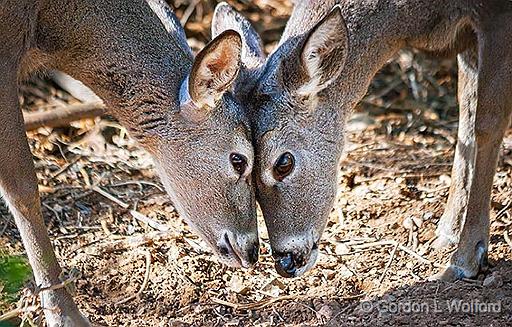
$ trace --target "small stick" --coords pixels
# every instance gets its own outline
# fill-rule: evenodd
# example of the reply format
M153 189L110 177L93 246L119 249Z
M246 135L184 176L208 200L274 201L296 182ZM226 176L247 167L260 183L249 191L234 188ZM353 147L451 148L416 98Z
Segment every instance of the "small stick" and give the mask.
M373 242L369 243L365 243L358 245L352 245L351 247L355 249L363 249L372 247L387 246L391 245L396 246L394 245L398 244L398 249L412 256L421 262L424 263L432 265L437 268L441 268L443 269L447 267L445 265L441 265L431 261L423 257L417 253L404 246L400 245L397 241L392 240L392 241L385 240L383 241Z
M1 231L0 232L0 236L2 236L5 232L6 231L9 224L9 220L7 217L5 220L5 224L3 226ZM6 216L9 217L11 216Z
M211 299L214 303L230 307L236 310L252 310L261 309L276 302L287 300L294 300L302 298L302 296L290 295L286 295L282 296L269 298L251 303L245 304L233 303L216 298Z
M200 0L193 0L195 1L191 2L184 12L180 22L182 26L185 26L196 7Z
M55 284L45 287L37 287L36 290L35 295L37 295L45 291L52 291L63 288L68 288L68 286L74 284L79 277L80 279L81 274L80 272L73 269L70 273L70 275L59 283Z
M122 208L127 209L131 206L130 205L122 201L109 193L102 189L98 186L93 186L91 189L96 192L115 203L122 207Z
M512 241L511 241L507 230L505 230L503 235L506 242L511 248L512 246Z
M128 249L132 249L148 244L153 243L157 241L161 241L173 239L178 237L173 233L157 231L141 235L138 235L113 241L101 243L99 246L99 251L105 253L110 253L115 251L119 251Z
M149 280L151 269L151 255L150 251L145 251L146 265L146 269L143 282L138 292L137 293L115 303L115 305L120 305L128 302L134 299L139 297L146 288L149 282Z
M496 219L499 219L512 205L512 201L508 201L508 202L496 215Z
M166 232L169 231L169 227L154 220L150 218L135 210L130 210L130 214L136 219L145 223L149 226L153 228L162 232Z
M394 259L399 246L398 242L397 242L393 249L387 264L384 271L381 276L379 280L379 285L381 285Z
M269 298L251 303L245 304L233 303L216 298L211 299L214 303L230 307L236 310L256 310L264 308L274 303L287 300L297 300L307 298L303 295L284 295L276 297ZM351 300L359 298L365 296L363 292L362 294L355 295L341 298L341 300Z
M379 241L366 243L358 244L351 245L352 248L357 249L363 249L376 247L385 246L396 245L397 242L395 241L391 241L386 240L382 241Z
M155 183L144 181L126 181L128 182L123 182L109 185L109 187L117 187L129 185L136 185L140 186L141 185L147 185L152 186L156 188L160 191L162 192L164 191L162 187Z
M25 130L31 131L43 126L50 127L59 127L66 126L73 121L100 116L105 113L105 107L103 103L99 102L80 104L66 106L47 111L40 112L24 113Z
M89 176L86 170L82 167L79 170L82 176L87 187L87 188L91 188L91 181Z
M50 179L53 179L57 177L63 173L76 163L80 159L83 157L80 155L78 155L70 162L61 168L56 172L52 175L51 174Z
M447 268L445 265L439 264L431 261L423 257L417 253L401 245L398 245L399 249L408 254L414 257L421 262L432 265L433 266L437 268L443 269Z
M7 321L18 316L20 315L18 314L36 311L38 310L38 307L36 306L27 306L29 307L21 308L17 308L10 311L0 316L0 322L3 321Z

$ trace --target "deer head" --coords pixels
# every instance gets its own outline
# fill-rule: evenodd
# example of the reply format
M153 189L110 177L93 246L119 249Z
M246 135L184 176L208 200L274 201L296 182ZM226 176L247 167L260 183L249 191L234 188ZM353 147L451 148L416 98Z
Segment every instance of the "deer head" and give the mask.
M338 98L328 87L340 76L348 47L347 30L339 8L335 7L327 16L306 33L295 36L283 42L267 61L263 73L251 95L255 116L253 125L256 151L256 166L257 196L264 215L278 272L285 277L299 276L314 266L318 253L318 243L337 193L337 172L343 146L341 127L345 119L340 113Z

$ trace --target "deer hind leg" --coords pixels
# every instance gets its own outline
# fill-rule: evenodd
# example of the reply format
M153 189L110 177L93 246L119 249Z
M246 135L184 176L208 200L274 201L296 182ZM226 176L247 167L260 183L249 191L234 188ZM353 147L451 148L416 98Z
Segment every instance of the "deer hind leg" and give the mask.
M477 100L476 97L478 66L478 56L476 48L468 50L464 53L458 56L459 71L458 80L459 120L458 136L451 176L452 178L448 200L444 213L439 222L436 232L437 239L433 244L435 248L439 248L449 245L458 243L469 198L469 194L470 176L474 168L474 164L476 148L475 139L475 116Z
M483 35L484 40L480 44L478 70L471 69L472 63L467 61L469 57L465 56L458 57L463 68L470 68L464 71L465 78L469 77L474 82L465 84L463 101L467 101L461 108L467 110L468 120L473 122L473 131L468 133L470 141L462 146L469 146L468 153L474 152L474 158L461 165L467 171L467 175L463 175L467 183L463 185L455 185L456 190L461 186L465 189L454 192L452 205L459 201L456 196L461 195L460 201L464 205L457 204L462 214L455 225L461 226L458 248L451 257L449 268L440 275L441 279L450 280L475 277L481 269L487 265L487 256L489 237L489 222L491 193L498 155L503 136L509 124L512 107L512 36L504 29L499 29ZM507 26L506 21L500 26Z
M7 61L0 69L0 175L0 193L8 205L13 215L21 236L38 287L46 287L60 283L59 276L61 272L48 235L40 210L40 203L35 172L32 160L32 156L26 139L22 115L19 106L17 94L17 81L16 60L12 60L12 65ZM51 291L42 291L40 295L46 319L49 326L89 326L87 320L82 316L65 288L61 288Z

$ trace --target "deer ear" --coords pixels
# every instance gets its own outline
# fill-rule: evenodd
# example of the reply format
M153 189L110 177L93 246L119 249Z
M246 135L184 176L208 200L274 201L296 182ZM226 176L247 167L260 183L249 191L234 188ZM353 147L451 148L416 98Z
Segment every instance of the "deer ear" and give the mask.
M348 31L341 12L341 7L338 5L332 9L330 13L313 28L306 37L303 47L300 53L300 62L306 74L306 81L297 89L297 93L307 96L314 95L323 90L339 76L344 66L346 60L348 48Z
M216 36L223 32L223 31L231 29L239 33L242 39L242 44L243 44L241 57L243 62L247 68L254 68L263 65L265 61L265 55L263 49L261 38L248 20L231 6L225 2L221 2L216 6L212 21L212 36Z
M213 109L215 102L228 90L235 79L241 66L241 51L242 43L240 35L236 31L229 30L222 33L208 44L197 56L192 67L188 80L188 90L190 98L197 108L202 108L206 106Z
M240 69L241 63L241 51L242 43L240 35L236 31L229 30L222 33L209 43L197 56L193 64L190 75L185 78L180 87L179 96L181 114L191 121L198 122L203 121L215 106L215 102L230 88Z

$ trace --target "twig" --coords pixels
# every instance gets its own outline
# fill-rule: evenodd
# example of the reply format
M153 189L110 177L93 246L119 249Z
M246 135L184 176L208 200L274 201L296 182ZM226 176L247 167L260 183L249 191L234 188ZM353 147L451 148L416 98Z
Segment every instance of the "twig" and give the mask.
M511 241L507 230L505 230L503 235L505 240L508 245L512 248L512 241Z
M149 280L151 269L151 255L150 251L145 251L146 264L146 268L143 282L138 292L137 293L115 303L115 305L120 305L128 302L134 299L139 297L146 288L149 282Z
M3 226L1 231L0 232L0 236L2 236L5 232L6 231L9 224L9 217L11 216L7 216L7 218L5 220L5 224Z
M162 232L166 232L169 231L169 227L154 220L150 218L135 210L130 210L130 214L136 219L145 223L149 226L153 228Z
M496 219L499 219L512 205L512 201L509 200L507 204L496 214Z
M230 307L236 310L254 310L261 309L270 305L277 302L288 300L294 300L302 298L304 296L292 295L286 295L282 296L269 298L251 303L245 304L233 303L216 298L211 299L214 303Z
M352 248L357 249L362 249L371 248L375 247L396 245L397 242L395 241L391 241L386 240L382 241L371 242L367 243L357 244L350 245Z
M477 286L482 286L482 282L481 281L468 278L462 278L461 280L464 282Z
M201 0L193 0L195 1L191 2L184 12L181 19L180 20L181 25L184 26L185 26L189 19L195 9L195 8L200 1Z
M433 262L423 257L417 253L401 245L399 245L398 248L402 251L412 256L417 259L417 260L426 264L429 264L437 268L443 269L447 268L445 265L439 264L435 262Z
M153 243L157 241L161 241L173 239L177 237L174 233L157 231L145 234L108 242L105 245L105 242L100 244L98 251L105 253L109 253L122 250L133 249L144 245Z
M108 236L105 236L105 237L91 241L85 244L81 245L66 255L66 258L69 258L77 252L82 249L98 243L108 238Z
M76 269L72 269L66 279L62 278L60 283L55 284L45 287L36 287L35 294L36 296L42 292L48 291L52 291L63 288L69 288L69 286L76 282L77 279L81 277L81 273L77 270Z
M129 185L138 185L140 188L141 186L142 185L147 185L152 186L156 188L160 191L162 192L164 191L162 187L155 183L144 181L129 181L125 182L113 184L110 184L109 187L117 187Z
M394 247L391 254L387 264L384 271L379 279L379 285L381 285L396 255L397 250L399 246L398 242Z
M57 177L63 173L67 170L82 158L82 156L80 155L78 155L70 162L61 168L56 172L52 175L50 176L50 180L51 180Z
M408 173L414 172L410 170L400 170L392 168L390 168L366 162L360 162L347 159L346 158L345 162L352 165L356 166L360 166L372 169L379 170L387 172L391 172L395 174Z
M130 205L122 201L109 193L102 189L98 186L93 186L91 189L101 195L122 207L122 208L127 209L131 206Z
M3 321L7 321L18 316L23 313L38 311L38 306L28 306L24 308L17 308L10 311L0 316L0 322Z
M56 217L57 221L60 221L60 216L57 210L56 210L44 202L42 202L42 205L49 210L53 212Z
M282 295L284 296L273 297L251 303L243 304L233 303L216 298L211 299L214 303L222 305L233 308L235 310L256 310L264 308L274 303L282 301L291 300L295 300L304 299L308 297L304 295ZM365 294L360 294L341 298L341 300L351 300L359 298L365 296Z
M25 128L27 131L31 131L43 126L52 127L59 127L66 126L73 121L100 116L105 113L105 107L103 103L99 102L89 103L65 106L52 110L40 112L24 113Z
M429 264L437 268L442 268L443 270L446 266L438 264L427 259L415 252L393 240L389 241L385 240L381 241L361 244L359 245L352 245L351 247L355 249L362 249L374 247L386 246L390 246L390 245L394 246L398 245L398 249L406 253L415 258L422 263Z

